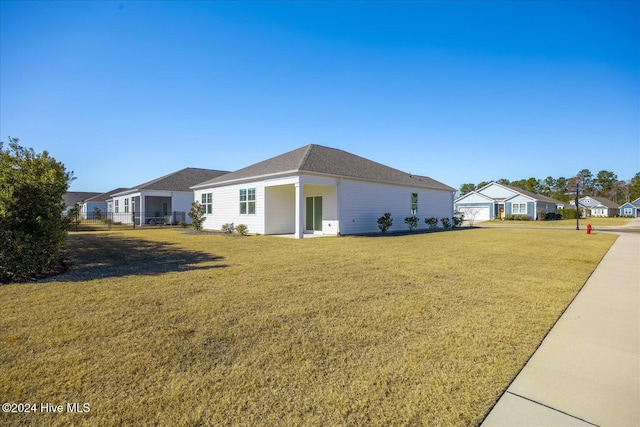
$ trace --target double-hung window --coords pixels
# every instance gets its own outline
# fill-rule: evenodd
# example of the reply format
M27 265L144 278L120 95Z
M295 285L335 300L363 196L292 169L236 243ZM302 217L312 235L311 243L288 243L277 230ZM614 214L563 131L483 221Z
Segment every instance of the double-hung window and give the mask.
M512 214L527 214L527 204L525 203L513 203L512 206Z
M240 189L239 199L240 205L240 214L255 214L255 188L249 188L247 189Z
M418 194L416 193L412 193L411 198L411 215L416 216L418 213Z
M117 200L114 201L115 213L119 213L119 200L115 199Z
M203 211L206 214L211 214L212 212L212 193L203 193L201 197L201 203Z
M125 198L124 201L124 212L127 213L129 212L129 198Z

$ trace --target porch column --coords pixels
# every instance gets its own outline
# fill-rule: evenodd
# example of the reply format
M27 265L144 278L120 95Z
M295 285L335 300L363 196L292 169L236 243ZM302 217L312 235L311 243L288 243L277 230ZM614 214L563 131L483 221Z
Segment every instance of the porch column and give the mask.
M303 206L304 208L303 186L300 182L296 182L295 185L295 238L303 238L304 230L304 211Z
M140 210L139 221L141 226L145 224L146 197L142 192L140 195L140 203L139 212Z

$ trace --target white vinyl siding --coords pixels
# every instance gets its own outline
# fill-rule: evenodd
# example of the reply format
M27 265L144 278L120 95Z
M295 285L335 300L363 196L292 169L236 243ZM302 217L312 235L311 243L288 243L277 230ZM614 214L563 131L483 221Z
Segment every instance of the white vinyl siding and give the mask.
M278 185L265 187L265 234L293 234L295 231L295 189L294 185Z
M260 182L253 182L250 187L255 189L255 215L240 214L239 205L239 190L248 188L246 184L211 188L204 188L200 190L196 190L192 196L192 200L201 200L203 193L212 193L212 214L207 216L207 220L203 224L203 228L211 230L220 230L223 224L243 224L247 225L250 233L264 234L264 214L263 210L264 202L264 185Z
M250 233L265 234L285 234L294 233L296 224L295 212L296 208L296 183L300 182L301 191L303 228L305 215L304 208L305 197L314 196L322 196L322 234L351 234L365 232L379 232L376 220L386 212L391 212L394 220L392 230L407 230L403 220L407 215L413 193L418 195L419 228L426 228L424 217L451 218L453 213L453 196L451 191L445 191L414 188L356 180L345 178L341 179L306 175L259 181L196 190L194 196L195 200L202 200L202 193L212 193L212 213L203 224L205 229L220 230L223 224L247 224ZM255 214L243 214L239 203L247 203L246 212L251 208L247 204L252 201ZM254 189L252 200L247 190L245 200L240 200L240 190Z
M412 193L417 193L419 199L418 208L419 214L418 229L428 227L424 222L424 218L432 217L441 218L446 217L451 219L453 212L453 199L452 192L443 190L418 189L399 186L343 179L339 187L339 208L340 230L341 234L350 234L368 232L380 232L376 221L386 212L390 212L394 221L390 231L404 230L408 229L403 219L407 216L407 202L410 198Z

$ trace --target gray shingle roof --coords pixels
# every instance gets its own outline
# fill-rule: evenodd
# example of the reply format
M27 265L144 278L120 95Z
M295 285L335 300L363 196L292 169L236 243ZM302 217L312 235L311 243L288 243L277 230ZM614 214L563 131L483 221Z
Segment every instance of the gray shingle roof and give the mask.
M596 197L592 196L588 196L592 198L591 199L595 200L605 207L615 209L619 207L619 205L613 201L609 199L602 197L598 196Z
M560 201L546 196L531 192L522 189L514 186L503 184L498 184L515 191L539 201L556 204Z
M101 193L95 192L66 192L63 196L63 200L66 206L74 206L75 204L88 199L96 196Z
M191 186L230 173L226 171L224 171L196 168L184 168L184 169L174 172L150 181L143 183L121 192L111 194L118 194L142 191L147 190L174 191L183 191L187 192L191 191Z
M417 187L451 191L456 191L453 188L426 176L412 175L342 150L311 144L249 166L223 176L217 177L201 183L194 187L205 187L212 184L218 184L267 176L288 173L307 172L338 176Z
M99 194L98 195L85 200L85 202L104 202L112 198L111 195L117 193L127 190L127 188L118 188L113 190Z

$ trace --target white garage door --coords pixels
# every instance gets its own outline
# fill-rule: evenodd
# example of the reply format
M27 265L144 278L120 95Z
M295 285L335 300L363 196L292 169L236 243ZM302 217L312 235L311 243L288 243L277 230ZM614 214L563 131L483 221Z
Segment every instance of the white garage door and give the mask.
M468 220L475 214L474 221L484 221L490 219L490 210L488 206L461 206L457 209L465 215L463 219Z

